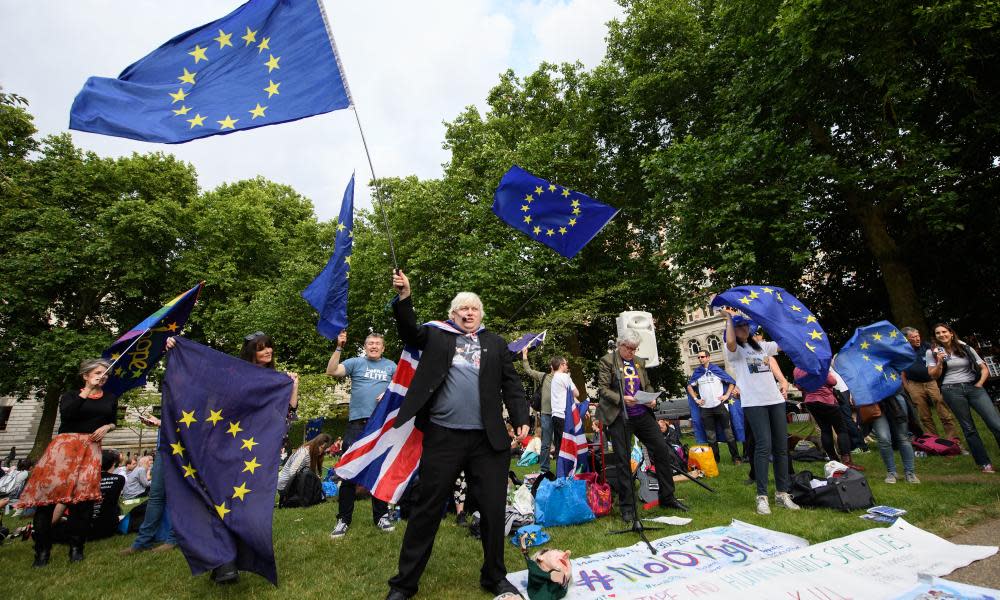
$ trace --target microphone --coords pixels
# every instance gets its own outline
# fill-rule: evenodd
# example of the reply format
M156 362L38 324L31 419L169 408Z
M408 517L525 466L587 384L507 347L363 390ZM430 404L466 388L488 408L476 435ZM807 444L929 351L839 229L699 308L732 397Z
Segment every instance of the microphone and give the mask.
M613 339L609 339L608 341L607 348L609 353L614 351L615 347L615 343Z

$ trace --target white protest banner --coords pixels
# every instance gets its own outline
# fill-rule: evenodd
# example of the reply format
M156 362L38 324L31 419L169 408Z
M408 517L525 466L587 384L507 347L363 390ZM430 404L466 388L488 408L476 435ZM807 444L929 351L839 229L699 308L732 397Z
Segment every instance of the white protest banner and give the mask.
M574 584L569 589L567 600L601 600L626 598L643 594L666 583L702 574L717 572L735 565L750 564L806 547L809 543L801 538L734 520L731 524L662 538L652 542L657 554L653 556L646 545L640 542L628 547L572 559ZM526 595L527 581L527 570L509 574L508 579Z
M895 600L995 600L1000 597L1000 590L964 584L945 580L934 576L921 575L919 585L892 599Z
M918 585L918 573L941 576L996 553L998 547L957 545L916 527L899 518L892 526L871 529L804 548L768 560L663 585L644 593L617 597L638 600L716 600L736 598L743 600L872 600L893 598Z

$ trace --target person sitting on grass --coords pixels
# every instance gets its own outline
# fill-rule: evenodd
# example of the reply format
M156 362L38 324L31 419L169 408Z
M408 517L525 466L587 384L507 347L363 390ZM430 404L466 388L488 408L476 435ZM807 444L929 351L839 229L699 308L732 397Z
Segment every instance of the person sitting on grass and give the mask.
M122 500L129 500L148 496L151 482L151 467L153 462L153 458L149 456L141 456L137 462L137 466L125 477L125 486L122 495Z
M311 470L319 477L323 462L324 454L331 443L331 436L325 433L320 433L297 449L284 464L278 475L277 490L283 498L290 482L301 469L305 468Z

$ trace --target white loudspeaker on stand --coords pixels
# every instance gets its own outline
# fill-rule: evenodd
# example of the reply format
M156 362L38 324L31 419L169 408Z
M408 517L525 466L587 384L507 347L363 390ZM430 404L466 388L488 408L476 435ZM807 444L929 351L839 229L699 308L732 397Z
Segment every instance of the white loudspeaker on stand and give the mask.
M645 367L655 367L660 364L656 341L652 315L648 312L640 311L624 311L616 318L617 335L621 336L630 330L638 334L640 342L636 355L646 360Z

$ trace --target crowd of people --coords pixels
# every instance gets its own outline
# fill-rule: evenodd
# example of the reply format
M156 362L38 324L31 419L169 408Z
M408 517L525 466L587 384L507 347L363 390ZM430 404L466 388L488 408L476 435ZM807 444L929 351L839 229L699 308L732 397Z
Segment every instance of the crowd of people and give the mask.
M541 474L550 473L572 405L587 396L572 382L566 357L552 355L544 372L531 367L527 347L520 353L524 374L537 387L537 410L532 414L512 355L502 337L485 328L482 299L467 291L454 296L447 320L417 323L408 277L398 270L391 280L398 294L391 306L402 343L421 352L420 361L396 418L397 425L413 418L423 433L423 452L417 476L420 492L411 500L396 573L389 581L388 600L414 597L431 555L445 505L454 503L461 523L475 510L483 554L479 585L499 598L521 597L506 577L504 562L505 512L511 456L537 452ZM172 532L163 538L169 492L164 485L162 452L149 456L122 456L100 444L115 427L118 399L102 389L109 361L89 358L79 368L82 386L61 396L59 430L37 464L8 457L0 483L0 508L33 511L34 567L49 564L53 542L67 543L70 561L83 560L85 541L113 535L119 528L119 500L147 499L138 537L123 553L176 548ZM878 403L878 410L858 411L842 378L832 368L819 389L805 389L800 382L806 373L796 367L792 382L803 390L803 405L820 430L819 446L828 459L861 471L851 454L867 451L867 440L873 435L890 484L899 478L895 452L902 461L902 480L918 485L912 438L924 432L938 434L935 415L940 419L944 437L957 439L956 422L974 459L984 473L995 472L971 414L976 412L1000 444L1000 416L983 387L989 373L980 356L945 324L934 327L935 344L924 344L917 329L902 329L918 358L902 375L900 390ZM687 386L716 463L722 463L718 444L725 442L734 466L749 462L749 482L755 486L754 510L767 516L772 505L791 511L800 509L791 496L792 472L786 411L790 384L774 359L782 351L776 342L765 340L752 322L735 310L725 309L724 366L712 363L709 352L698 353L699 364ZM606 471L622 519L632 525L638 520L631 456L633 437L643 446L661 508L689 510L675 495L674 474L680 470L674 448L680 435L658 416L644 360L636 354L641 342L635 332L626 332L598 362L596 397L590 416L608 451ZM384 356L384 337L374 332L365 338L362 355L343 360L347 337L342 332L326 367L326 375L352 381L347 422L342 439L321 432L285 457L277 479L279 506L303 472L320 478L324 457L344 452L363 434L398 365ZM343 540L350 530L358 489L351 481L341 481L331 539ZM262 368L275 369L274 341L261 331L246 336L239 357ZM372 498L372 520L378 531L393 532L397 518L385 501ZM211 578L219 584L239 579L234 563L215 568ZM297 374L287 373L295 383L287 411L287 424L297 417ZM143 417L150 425L160 425L156 417ZM741 453L734 430L745 443ZM729 408L739 404L742 418Z

